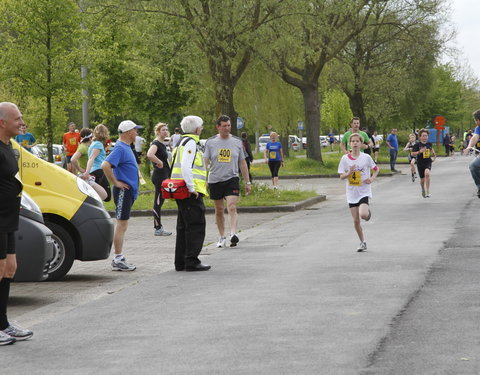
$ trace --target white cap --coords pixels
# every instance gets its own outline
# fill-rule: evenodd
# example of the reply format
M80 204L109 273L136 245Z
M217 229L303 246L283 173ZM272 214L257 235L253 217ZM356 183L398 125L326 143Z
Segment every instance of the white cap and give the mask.
M118 129L119 132L124 133L135 128L138 129L143 127L136 124L132 121L130 120L127 120L123 121L119 124Z

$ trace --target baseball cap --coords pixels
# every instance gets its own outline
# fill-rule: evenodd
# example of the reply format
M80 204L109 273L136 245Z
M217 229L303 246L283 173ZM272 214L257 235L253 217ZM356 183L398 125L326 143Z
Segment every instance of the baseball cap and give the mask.
M119 132L124 133L135 128L137 129L142 128L144 127L142 126L140 126L134 123L134 122L130 120L126 120L124 121L123 121L119 124L118 129Z

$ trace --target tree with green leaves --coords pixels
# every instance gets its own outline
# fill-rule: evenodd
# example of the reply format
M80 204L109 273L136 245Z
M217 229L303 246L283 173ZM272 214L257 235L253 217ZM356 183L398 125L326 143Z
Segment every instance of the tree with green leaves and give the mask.
M4 84L16 95L25 98L30 98L24 102L29 103L39 111L40 117L35 125L35 129L45 131L48 148L48 159L53 162L52 144L54 140L55 128L60 129L61 124L55 121L59 114L65 111L65 107L79 101L80 97L80 71L78 61L78 48L81 32L79 14L75 0L65 0L60 2L48 0L3 0L0 6L1 19L0 34L2 41L3 52L0 57L0 76ZM38 103L42 103L42 107L38 108Z
M308 148L307 157L322 162L319 139L320 125L320 111L319 78L327 63L340 54L351 39L365 28L375 0L354 0L350 1L334 0L293 1L289 2L289 11L292 15L283 19L281 23L272 23L270 32L265 35L264 51L259 51L259 55L268 56L264 60L284 81L300 90L303 97Z

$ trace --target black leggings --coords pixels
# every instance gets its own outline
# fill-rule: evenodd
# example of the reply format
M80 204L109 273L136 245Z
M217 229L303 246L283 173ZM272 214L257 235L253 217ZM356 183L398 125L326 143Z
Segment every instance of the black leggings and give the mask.
M274 161L268 161L268 165L270 169L272 178L277 177L278 177L278 173L281 165L281 161L276 161L272 160Z
M158 229L162 227L161 218L161 208L165 200L162 198L161 191L161 184L164 179L168 178L170 172L164 173L160 173L155 169L152 175L152 183L154 184L155 190L153 210L154 222L154 229Z
M0 260L5 259L7 254L15 254L15 239L14 232L10 232L6 233L0 233Z

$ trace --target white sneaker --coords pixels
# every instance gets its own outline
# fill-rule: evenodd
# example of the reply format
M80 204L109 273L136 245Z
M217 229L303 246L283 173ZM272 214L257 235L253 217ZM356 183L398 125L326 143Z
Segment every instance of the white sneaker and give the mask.
M235 234L231 234L230 239L230 247L234 247L238 245L239 240L238 236Z
M357 252L362 252L366 250L367 250L367 245L365 241L363 241L363 243L362 241L357 249Z
M219 237L219 241L217 243L216 247L218 248L222 248L226 247L226 237Z

